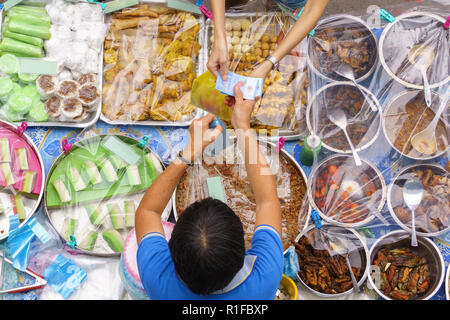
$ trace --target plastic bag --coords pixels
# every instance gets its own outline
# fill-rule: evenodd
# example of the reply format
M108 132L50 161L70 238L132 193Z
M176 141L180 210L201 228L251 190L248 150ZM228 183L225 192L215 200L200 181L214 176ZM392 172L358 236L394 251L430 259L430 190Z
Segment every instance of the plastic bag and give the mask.
M256 204L248 179L242 155L237 146L235 139L231 139L229 146L214 157L204 156L202 164L196 164L188 169L181 179L176 191L174 200L175 218L182 214L183 210L196 201L206 198L210 196L207 183L207 178L220 176L225 194L226 202L241 219L244 229L244 236L246 248L250 248L254 228ZM267 159L273 173L276 173L276 184L282 211L282 241L285 248L289 247L291 238L295 238L298 233L298 217L308 209L303 207L303 200L306 196L306 177L303 172L293 159L284 152L277 153L275 145L259 141L260 149Z
M135 212L144 194L156 178L163 170L163 166L157 155L150 150L146 145L147 140L137 136L99 133L95 128L88 128L80 134L66 153L62 153L55 161L49 172L46 186L45 209L52 224L66 243L70 246L83 252L107 256L118 255L123 249L124 240L130 229L134 227L134 220ZM169 204L162 218L167 219L169 215L171 204Z
M277 130L282 131L282 135L300 134L305 131L304 113L306 109L308 94L308 78L306 66L306 41L302 41L293 51L281 60L277 71L271 71L265 79L262 98L256 103L251 121L252 127L256 129ZM293 20L281 13L263 13L258 12L246 13L226 14L225 29L226 29L230 63L229 67L230 71L247 76L273 51L293 24ZM208 39L210 51L214 40L213 25L207 20Z
M193 82L200 69L203 20L195 17L190 13L178 11L164 7L150 7L146 4L142 4L135 7L124 9L120 12L114 13L110 23L109 33L106 37L104 47L104 58L103 115L112 121L117 120L132 122L148 120L168 121L172 122L193 120L195 113L194 107L190 103L190 93Z
M41 157L36 147L28 135L22 131L24 127L18 128L11 124L6 122L0 121L0 239L4 239L9 236L10 226L10 216L16 215L20 221L20 226L23 226L37 210L43 194L43 189L45 178L44 169Z
M380 296L385 299L430 299L440 287L440 263L442 254L430 245L426 253L422 247L429 242L427 237L443 235L450 230L449 189L448 155L450 131L448 125L450 118L448 97L449 87L448 50L450 43L450 34L443 28L444 18L434 9L417 7L406 10L390 22L382 20L386 15L377 8L372 12L368 12L333 16L320 20L316 27L314 36L309 36L308 65L312 97L309 102L306 118L309 132L322 140L320 152L310 154L313 159L312 170L308 180L308 202L325 223L342 228L338 233L355 228L371 248L369 267L374 269L376 256L371 252L378 252L377 246L380 236L394 231L402 234L383 237L386 245L400 250L389 254L399 256L383 266L378 277L386 277L387 281L374 281L375 275L369 275L369 289L364 292L374 298ZM408 59L408 53L413 51L420 62L428 47L433 49L434 59L427 70L431 91L431 106L427 106L423 81ZM414 228L417 233L418 248L413 246L413 211L408 205L408 194L405 184L410 181L420 181L422 189L419 205L414 208ZM426 148L433 144L427 139L413 139L414 135L426 129L440 108L442 112L435 128L436 150L427 154ZM304 279L313 280L320 270L320 265L311 266L312 274L303 273ZM395 260L414 261L408 274ZM341 75L346 73L354 76L358 86ZM391 282L401 273L404 277L397 283ZM374 17L379 19L380 24L368 24ZM329 237L329 230L320 228L321 233ZM357 242L355 246L359 249L365 247ZM417 257L413 258L409 252L410 248ZM318 288L312 281L308 286ZM395 12L390 8L385 8L387 12ZM349 140L354 146L353 152Z

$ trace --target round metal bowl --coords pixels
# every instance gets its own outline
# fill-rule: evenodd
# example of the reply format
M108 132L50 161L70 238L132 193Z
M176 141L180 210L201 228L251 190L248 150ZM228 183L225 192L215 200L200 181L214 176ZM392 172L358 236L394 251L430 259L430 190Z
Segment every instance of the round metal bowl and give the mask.
M324 223L321 228L321 230L325 230L328 232L332 232L338 234L345 234L350 236L352 242L357 241L359 250L355 251L349 252L348 256L350 261L352 265L358 261L364 266L362 268L364 271L361 279L357 282L360 287L365 281L369 273L369 251L367 246L363 238L353 229L345 228L326 223ZM322 297L331 298L335 298L346 295L353 293L353 287L345 292L334 294L329 294L320 292L310 287L297 275L298 281L310 291L316 295ZM299 234L295 240L297 242L304 236L312 230L317 227L313 224L307 227Z
M378 49L379 53L379 58L382 65L384 69L389 75L393 79L404 86L415 89L422 89L425 87L423 85L419 85L414 83L410 83L398 77L391 69L387 64L384 50L384 46L386 39L389 35L392 29L396 27L398 24L403 22L407 19L413 18L414 22L418 24L419 22L424 26L430 25L431 21L439 22L443 24L445 23L445 19L438 15L426 12L415 11L417 12L412 12L403 14L397 17L393 23L389 23L384 29L380 37ZM442 80L435 83L430 82L430 88L436 88L442 86L450 80L450 75ZM403 50L411 49L409 48L402 48L393 48L396 52L392 54L397 54ZM448 52L444 52L445 57L442 57L442 59L448 59ZM402 42L400 40L399 42L393 41L401 46ZM414 34L413 38L417 38L419 36ZM418 75L420 75L420 71L418 71Z
M42 198L44 193L45 179L46 175L45 174L45 169L42 158L38 149L31 138L24 132L21 138L28 143L35 153L39 161L40 166L42 171L41 178L41 190L34 204L31 209L31 214L28 214L26 218L20 223L19 227L22 227L34 214L38 209ZM14 132L17 132L17 126L4 120L0 120L0 127L8 129ZM0 235L0 240L6 239L9 235L9 230L8 232ZM8 221L4 221L9 225L9 218Z
M103 134L99 135L78 141L72 145L71 150L78 147L78 145L85 146L96 141L102 140L108 136L114 136L128 143L133 145L137 145L140 141L136 139L126 136L122 135L110 134ZM89 251L78 247L75 249L71 249L71 250L82 253L88 255L104 257L120 256L122 252L111 252L113 253L103 252ZM51 208L47 208L46 195L44 201L43 207L49 221L53 228L58 234L65 244L69 239L65 239L65 237L61 234L60 229L56 228L52 216L51 211L55 209ZM61 153L54 161L49 171L47 182L45 185L45 196L47 193L48 182L54 170L62 160L66 157L66 153ZM165 222L169 217L172 207L172 201L170 200L165 209L161 217ZM159 160L163 169L165 169L165 165L161 160L157 153L154 152L146 146L142 149L148 153L152 152L155 157ZM146 191L141 191L135 194L143 193ZM106 200L104 199L98 200L98 202ZM127 228L127 232L129 232L129 228ZM60 208L56 209L60 211Z
M378 239L373 245L369 251L371 266L374 266L373 263L378 252L383 248L387 246L390 248L411 248L413 253L422 256L424 256L429 264L430 272L430 283L429 288L426 293L416 300L427 300L433 297L440 288L444 280L445 270L443 257L438 248L430 239L423 237L417 237L418 243L418 247L410 247L411 239L411 234L402 230L397 230L386 234ZM394 300L387 296L378 288L372 275L369 275L368 279L371 286L383 299L390 300Z
M320 30L329 27L336 27L335 23L340 26L346 26L346 28L349 28L351 24L355 24L362 28L366 30L370 33L371 48L370 52L373 52L372 62L370 68L362 75L358 77L355 76L355 82L361 82L368 78L374 71L377 65L378 57L376 53L378 40L373 32L363 20L355 16L350 15L346 14L339 14L337 15L333 15L320 20L315 28L316 33ZM322 79L326 81L346 80L346 79L336 74L332 77L324 74L316 68L313 62L313 57L312 59L314 53L312 43L314 37L308 37L307 63L309 68L318 76ZM343 24L346 19L348 22L347 24Z
M446 295L446 299L449 300L450 300L450 263L449 263L446 274L446 281L445 285Z
M311 207L318 212L322 219L333 225L349 228L354 228L364 226L373 220L377 216L373 214L368 214L366 218L356 223L347 223L335 220L331 218L319 209L315 201L315 197L313 196L313 192L317 177L321 173L323 169L328 167L331 164L335 165L339 167L342 163L351 163L354 170L358 168L354 164L354 158L350 155L332 155L324 160L312 170L308 184L307 193ZM382 209L386 200L386 186L385 181L379 169L367 160L362 158L362 166L365 170L366 173L369 169L372 173L370 176L371 181L377 180L381 189L381 197L378 203L374 203L371 209L381 214ZM358 176L356 172L354 177ZM371 201L369 199L365 202Z
M318 107L315 106L315 102L321 94L325 94L326 90L339 86L348 86L355 87L354 83L349 81L343 81L341 82L336 82L330 83L324 86L317 91L314 95L307 107L306 114L306 121L309 132L313 132L320 137L320 132L318 132L313 124L312 115L313 110L319 114ZM369 130L366 133L370 131L371 136L365 140L367 141L363 145L359 146L355 146L355 150L359 152L368 148L375 142L379 135L381 130L381 105L372 92L371 92L366 88L362 86L358 87L365 92L367 96L371 98L373 104L374 103L378 110L378 114L377 119L379 119L377 127L371 127L373 123L368 123ZM348 149L344 150L333 147L326 143L322 140L322 145L328 150L332 151L332 152L349 154L353 153L352 152L349 146ZM366 103L364 108L370 108L370 106Z
M398 114L398 108L405 105L419 94L423 94L421 90L408 90L402 92L392 99L386 107L383 114L382 119L382 126L384 135L386 139L392 148L402 155L408 158L415 160L428 160L436 158L444 154L449 149L448 145L446 149L439 151L432 155L425 155L418 152L412 149L412 154L407 154L402 151L398 149L394 146L394 142L390 139L389 133L394 133L394 128L388 128L387 119L391 114L391 110L394 108L397 108L397 110L394 109L394 115ZM437 101L441 102L442 97L432 91L432 100L433 110L436 111L440 104ZM446 119L444 118L445 114L444 112L441 116L440 120L444 122L444 124L447 123ZM407 140L410 141L411 137ZM425 100L423 103L425 104Z
M408 173L412 172L412 169L421 168L431 169L433 172L448 175L448 172L444 168L439 165L433 164L413 164L401 170L393 180L391 184L389 185L387 193L387 205L390 213L393 218L398 225L404 230L411 233L411 228L402 222L394 211L393 206L394 188L400 188L399 183L401 186L400 180L405 180L409 177ZM450 225L445 228L439 231L435 232L424 232L416 231L417 235L425 237L431 237L438 236L450 231ZM403 203L403 200L400 202Z

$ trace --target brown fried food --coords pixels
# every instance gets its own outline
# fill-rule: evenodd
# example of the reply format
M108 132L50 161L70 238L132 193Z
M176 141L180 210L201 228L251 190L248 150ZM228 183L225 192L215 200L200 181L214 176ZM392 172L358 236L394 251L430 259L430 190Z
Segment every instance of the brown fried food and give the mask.
M118 19L112 18L111 23L110 30L112 31L116 31L125 29L136 28L142 21L146 21L150 19L149 17L135 17L137 18L125 19Z

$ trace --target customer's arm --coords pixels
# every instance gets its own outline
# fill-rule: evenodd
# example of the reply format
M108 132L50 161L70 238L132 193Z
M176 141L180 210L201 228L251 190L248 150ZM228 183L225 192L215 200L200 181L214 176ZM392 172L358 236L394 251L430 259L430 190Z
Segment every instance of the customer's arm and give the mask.
M211 1L213 16L214 14L213 24L214 22L214 42L210 56L207 65L207 67L214 75L217 78L219 71L223 80L227 80L228 74L228 51L226 38L225 21L225 0L213 0Z
M151 232L157 232L164 233L161 221L161 216L182 176L188 167L184 162L177 158L160 174L147 191L141 201L135 215L135 221L136 235L139 243L142 237ZM182 152L182 157L191 162L202 155L204 149L216 139L220 135L223 130L221 126L217 126L213 131L208 128L209 123L214 119L214 115L210 114L201 119L194 120L189 129L189 140L187 146Z
M255 197L256 207L256 221L255 226L266 224L272 226L281 234L281 210L276 187L275 178L264 156L259 149L254 130L250 129L250 118L255 102L251 100L244 100L240 88L243 84L239 83L234 87L235 99L235 103L232 107L233 111L232 124L235 129L240 150L244 155L247 173L253 193Z
M271 55L279 61L295 48L308 34L316 25L330 0L308 0L302 13L292 28L287 34ZM273 67L272 63L266 60L255 69L249 76L256 77L265 78Z

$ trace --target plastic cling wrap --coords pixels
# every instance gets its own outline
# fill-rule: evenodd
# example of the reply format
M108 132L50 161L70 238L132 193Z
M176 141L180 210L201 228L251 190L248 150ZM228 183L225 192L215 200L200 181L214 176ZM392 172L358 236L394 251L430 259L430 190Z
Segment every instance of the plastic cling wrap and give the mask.
M111 255L120 253L123 249L123 241L128 233L134 226L135 211L143 195L163 169L162 165L158 157L148 147L140 148L139 141L130 137L118 135L95 135L94 131L86 130L72 146L67 154L63 154L57 158L50 171L45 192L45 205L50 221L64 240L73 246L75 238L76 248L88 253L103 255ZM164 215L167 219L171 203Z
M37 209L42 197L45 177L44 170L41 158L37 149L30 138L25 134L18 133L17 128L11 124L0 121L0 239L4 239L9 235L10 227L10 217L16 214L21 224L25 223L34 213Z
M306 41L303 41L281 60L278 69L269 73L264 82L262 98L257 101L252 115L251 124L256 129L276 129L281 132L286 132L285 136L299 134L305 132L305 113L308 96L308 77L306 63ZM241 75L249 76L253 70L271 54L293 25L293 20L282 13L266 13L260 14L250 13L248 14L229 14L226 18L225 25L229 54L229 70ZM214 33L213 24L208 24L208 40L211 49L214 39Z
M206 157L201 165L195 165L189 168L180 181L174 196L174 205L176 209L176 216L182 214L183 210L196 201L209 197L207 178L219 176L221 179L227 205L231 207L237 215L241 218L244 228L246 249L250 248L254 228L256 204L248 180L244 162L233 138L233 143L214 158ZM289 246L291 240L297 236L299 227L298 221L303 212L308 212L309 206L303 207L306 190L306 178L300 167L295 164L294 160L283 152L279 154L275 152L275 147L270 144L265 144L261 142L260 146L262 151L276 176L276 183L282 211L282 241L285 248Z
M319 223L356 231L364 236L371 251L369 283L364 293L374 298L410 300L431 298L440 287L442 253L426 238L440 236L448 233L450 216L449 151L450 90L448 60L449 32L443 27L445 20L434 8L410 8L387 22L386 12L396 12L387 7L385 11L375 10L369 18L369 13L331 16L323 19L317 24L314 36L309 36L308 63L310 84L312 95L308 105L306 119L310 134L321 140L322 145L319 154L314 154L311 173L308 179L308 202L317 214L309 220L316 223L312 228L328 236L330 232ZM304 270L302 281L320 296L326 291L319 281L329 282L313 262L310 267L318 276L316 284L314 274ZM324 254L309 250L313 261ZM373 24L373 16L380 17L379 24ZM326 269L334 277L338 271ZM388 236L393 229L397 234ZM339 255L346 258L343 250ZM423 81L424 73L428 81Z
M137 123L141 121L164 121L173 123L193 120L197 111L190 103L190 93L193 82L199 70L203 33L202 29L203 21L191 14L163 7L150 7L146 4L142 4L135 7L124 9L120 12L114 13L110 22L110 28L104 44L104 60L103 115L110 121L132 122Z

